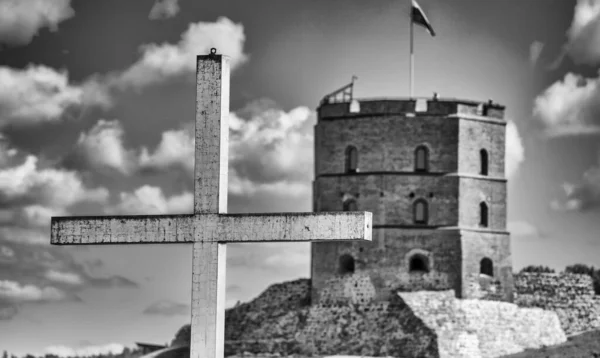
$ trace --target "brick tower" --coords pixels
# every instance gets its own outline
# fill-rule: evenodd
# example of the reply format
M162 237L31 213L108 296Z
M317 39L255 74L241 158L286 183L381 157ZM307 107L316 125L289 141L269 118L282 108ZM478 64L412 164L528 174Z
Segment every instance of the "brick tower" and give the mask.
M507 182L504 172L505 150L505 132L504 107L492 102L482 103L470 101L441 99L435 98L419 100L409 99L359 100L336 102L327 96L318 108L318 121L315 127L315 180L313 184L314 211L369 211L373 213L373 241L362 243L312 243L311 252L312 300L316 303L324 297L353 295L353 299L387 299L391 291L441 290L454 289L458 298L476 298L512 301L512 267L509 234L506 230L506 206Z

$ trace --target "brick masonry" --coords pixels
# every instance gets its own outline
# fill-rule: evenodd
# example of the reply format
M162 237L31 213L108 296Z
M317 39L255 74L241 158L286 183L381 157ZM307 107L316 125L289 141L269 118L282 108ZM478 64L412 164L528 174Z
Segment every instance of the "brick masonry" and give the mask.
M318 122L315 128L315 158L314 211L342 211L346 200L355 200L357 210L373 212L373 239L371 243L312 243L312 301L317 302L328 283L340 273L340 256L351 255L355 262L355 270L370 280L365 293L383 299L395 290L408 291L426 289L442 290L453 289L458 297L512 301L512 267L510 251L510 237L506 229L506 181L504 177L505 133L504 110L502 106L455 100L429 100L424 111L415 113L415 100L374 100L351 103L322 104L318 110ZM413 207L416 200L425 200L428 204L428 221L426 225L414 224ZM424 145L428 150L428 172L415 172L415 149ZM419 253L428 260L429 272L409 272L409 262L413 253ZM345 173L346 151L350 145L358 150L357 173ZM493 262L493 276L486 280L480 278L480 263L486 257ZM481 175L480 152L484 148L488 154L488 175ZM480 226L480 205L483 201L488 207L487 227Z

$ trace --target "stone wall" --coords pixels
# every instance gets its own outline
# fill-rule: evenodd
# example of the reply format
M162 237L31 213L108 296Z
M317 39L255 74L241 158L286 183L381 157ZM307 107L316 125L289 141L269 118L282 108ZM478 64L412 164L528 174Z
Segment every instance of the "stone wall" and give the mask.
M536 307L555 312L559 319L562 327L567 334L600 328L600 297L595 295L592 280L588 275L541 273L520 273L514 275L515 293L515 303L523 307Z
M390 228L388 229L374 229L372 242L351 242L313 243L311 248L312 264L312 302L319 303L324 289L328 289L330 296L333 286L347 285L348 280L354 280L353 276L360 276L360 279L371 281L353 289L365 288L365 295L372 295L371 286L375 291L374 295L382 299L387 299L391 291L438 290L452 289L460 292L460 282L461 268L460 264L461 250L460 233L452 230L418 230ZM428 259L428 273L417 271L409 272L409 263L414 254L418 254ZM355 260L355 275L340 275L340 258L344 255L349 255ZM342 285L339 280L346 282Z
M310 295L308 280L298 280L271 287L252 302L227 310L225 330L226 337L225 350L227 356L242 352L317 355L345 355L407 357L495 357L545 345L559 344L566 340L556 314L535 308L520 308L512 303L455 299L453 291L399 293L392 295L388 301L375 301L372 296L363 294L370 290L364 287L364 278L356 277L345 282L338 282L340 287L331 287L333 295L325 297L318 305L306 306L307 299Z

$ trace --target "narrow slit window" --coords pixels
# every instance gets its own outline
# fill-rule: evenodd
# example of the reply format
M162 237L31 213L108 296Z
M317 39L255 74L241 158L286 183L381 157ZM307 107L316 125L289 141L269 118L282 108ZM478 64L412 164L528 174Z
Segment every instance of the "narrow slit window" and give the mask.
M486 176L488 175L488 153L485 149L481 149L480 152L480 174Z
M488 227L488 207L486 203L485 202L481 202L479 206L480 206L480 221L479 225L482 227Z
M428 204L425 200L421 199L418 200L413 203L414 207L413 206L414 211L414 223L419 224L427 224L428 220Z
M346 150L346 172L349 173L353 173L357 172L358 156L358 152L356 147L352 146L348 146Z
M428 171L428 167L429 153L427 147L423 146L420 146L416 148L415 153L415 171L425 172Z

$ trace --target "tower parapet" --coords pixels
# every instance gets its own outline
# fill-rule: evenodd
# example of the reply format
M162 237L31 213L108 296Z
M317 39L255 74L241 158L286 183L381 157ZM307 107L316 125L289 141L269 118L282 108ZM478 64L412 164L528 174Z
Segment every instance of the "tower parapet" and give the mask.
M328 103L327 101L323 101L318 109L319 119L323 120L341 118L347 118L355 116L374 115L399 115L414 114L415 116L422 115L460 116L479 117L500 120L504 120L504 115L505 107L492 101L483 102L455 99L413 98L368 98L366 99L357 99L347 102Z

